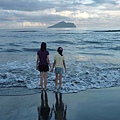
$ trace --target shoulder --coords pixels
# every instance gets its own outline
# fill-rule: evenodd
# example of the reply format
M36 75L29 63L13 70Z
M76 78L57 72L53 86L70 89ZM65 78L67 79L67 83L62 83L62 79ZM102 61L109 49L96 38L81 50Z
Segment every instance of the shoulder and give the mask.
M38 56L40 54L40 50L38 50L37 53Z
M62 55L62 59L65 60L65 57L63 56Z
M59 55L60 54L55 54L55 57L58 57Z
M58 56L58 54L55 54L54 58L57 58Z
M46 51L47 55L49 55L49 51L47 49Z

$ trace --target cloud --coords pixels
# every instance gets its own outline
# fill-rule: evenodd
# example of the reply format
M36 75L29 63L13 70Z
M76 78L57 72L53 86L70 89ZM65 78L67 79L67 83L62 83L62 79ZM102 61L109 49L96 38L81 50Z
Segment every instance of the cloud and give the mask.
M105 3L110 4L117 5L119 3L115 0L95 0L93 1L97 4L107 4Z
M50 25L54 24L61 21L66 21L73 22L79 27L84 26L90 27L99 26L97 27L103 26L107 26L109 27L114 26L112 27L120 26L119 22L118 22L120 17L119 12L120 14L120 0L74 0L18 0L20 1L14 0L0 0L0 26L18 26L22 27L22 26L26 27L31 26L29 27L35 26L42 27L40 26L46 27Z
M11 10L26 11L33 11L42 10L48 8L52 8L52 4L51 3L44 0L43 1L35 0L18 0L20 1L14 0L0 0L0 8L6 10Z

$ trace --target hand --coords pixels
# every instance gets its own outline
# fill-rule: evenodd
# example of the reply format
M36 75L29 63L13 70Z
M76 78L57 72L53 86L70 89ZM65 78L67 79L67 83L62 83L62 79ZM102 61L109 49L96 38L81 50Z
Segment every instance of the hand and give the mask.
M66 70L65 68L65 72L66 74Z
M36 70L39 70L39 66L36 66Z
M50 72L53 72L53 68L51 68Z

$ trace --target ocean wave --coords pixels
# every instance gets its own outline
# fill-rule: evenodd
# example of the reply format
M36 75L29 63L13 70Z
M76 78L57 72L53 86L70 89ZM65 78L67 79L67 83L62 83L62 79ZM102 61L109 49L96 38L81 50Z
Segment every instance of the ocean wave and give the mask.
M41 42L35 41L31 41L31 43L41 44L39 43Z
M84 62L86 61L81 62L75 61L77 62L67 64L67 73L63 74L63 78L62 93L70 93L77 92L88 89L93 89L104 88L109 87L120 86L120 67L110 64L97 63L88 61ZM0 77L1 81L0 82L0 87L12 87L19 86L23 87L24 86L28 88L29 89L36 89L36 88L40 89L39 74L39 72L35 70L34 62L25 62L27 63L19 62L12 62L14 63L10 63L3 65L0 66L0 72L1 70ZM54 91L55 81L55 74L50 72L48 72L48 84L47 86L48 90L53 91Z
M1 51L3 48L0 48Z
M15 43L10 43L7 45L13 46L17 46L17 47L21 46L21 44Z
M48 51L50 52L50 58L53 59L53 55L56 54L57 47L61 45L64 49L64 52L66 60L67 72L63 76L63 86L62 93L78 92L82 90L90 89L95 88L101 88L105 87L120 86L120 72L119 65L114 65L119 63L119 53L120 47L119 43L120 33L106 33L100 32L102 33L87 31L81 31L76 29L68 31L60 31L44 29L30 30L23 29L17 31L11 30L14 32L6 31L1 31L0 36L4 36L7 38L1 37L0 40L0 49L1 57L0 62L1 60L0 69L0 87L24 86L30 89L36 89L36 88L40 89L39 72L35 68L35 58L36 54L39 49L42 40L47 43L48 47ZM48 90L54 90L55 80L55 74L48 72ZM78 61L82 59L84 61ZM26 57L27 54L27 59Z
M86 44L86 43L89 44L103 44L105 42L93 41L81 41Z
M69 32L65 32L67 33L61 32L62 33L58 32L60 33L54 33L57 35L67 35L71 34L69 35L73 34L72 35L82 34L84 33L77 33L73 32L75 33Z
M23 48L23 51L32 52L37 52L38 50L38 48Z
M10 31L13 32L39 32L35 30L16 30L14 31Z
M0 52L12 52L10 53L17 52L35 52L38 53L36 52L40 49L38 48L22 48L21 50L15 49L6 49L0 48ZM56 49L52 48L48 48L46 49L50 52L51 51L56 51Z
M3 52L21 52L21 50L15 49L3 49Z
M52 48L48 48L46 49L50 52L51 51L56 51L56 49Z
M79 52L80 54L91 55L96 55L109 56L113 56L113 54L101 53L97 52L99 53L95 52L94 53L92 52Z
M120 50L120 46L115 47L109 48L111 50Z
M58 40L56 41L52 41L51 43L64 44L69 44L67 45L72 44L70 45L76 44L74 42L70 41Z

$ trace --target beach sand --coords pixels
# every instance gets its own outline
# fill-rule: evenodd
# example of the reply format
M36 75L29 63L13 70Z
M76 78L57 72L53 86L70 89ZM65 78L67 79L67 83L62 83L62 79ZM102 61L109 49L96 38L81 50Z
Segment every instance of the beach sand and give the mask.
M95 89L91 89L77 93L73 93L65 94L55 93L51 91L47 91L46 93L43 93L43 95L47 94L48 104L52 113L51 120L55 120L55 114L56 108L55 110L56 100L58 96L58 100L62 99L62 103L61 104L57 102L58 111L63 110L64 112L61 113L59 112L57 113L62 115L62 113L67 117L65 118L68 120L120 120L120 87L111 87L113 88ZM39 89L31 90L26 89L28 88L22 87L14 88L0 88L0 120L38 120L38 107L41 107L41 92ZM61 118L57 120L62 120L62 118ZM43 100L45 101L45 97ZM53 108L54 105L54 110ZM60 117L62 116L57 116Z

